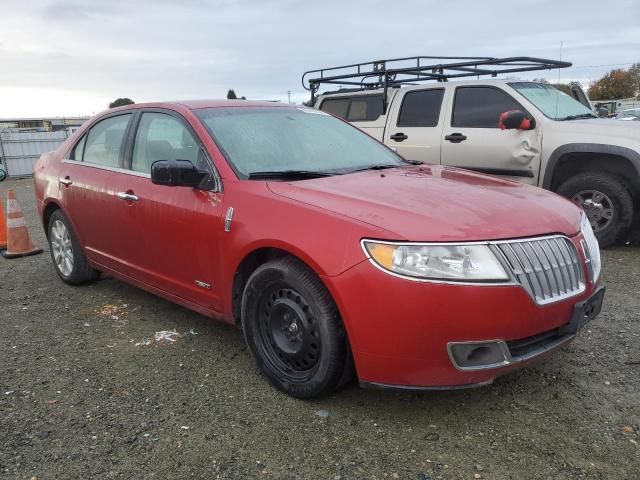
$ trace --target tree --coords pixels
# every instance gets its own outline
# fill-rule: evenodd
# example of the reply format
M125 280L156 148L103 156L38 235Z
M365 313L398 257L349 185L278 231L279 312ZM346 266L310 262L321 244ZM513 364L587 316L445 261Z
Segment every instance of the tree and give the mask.
M109 109L113 108L126 105L134 104L135 102L129 98L125 97L121 97L123 98L118 98L109 104Z
M534 78L533 81L534 82L546 84L548 84L550 83L547 79L543 78Z
M632 84L634 85L635 90L635 94L639 100L640 98L640 63L635 63L630 67L628 71L628 75L630 75Z
M233 89L229 89L227 93L227 99L235 99L246 100L246 96L238 97Z
M622 69L613 69L604 76L591 85L588 92L590 99L595 100L606 100L619 99L631 97L636 94L637 84L634 84L633 74Z

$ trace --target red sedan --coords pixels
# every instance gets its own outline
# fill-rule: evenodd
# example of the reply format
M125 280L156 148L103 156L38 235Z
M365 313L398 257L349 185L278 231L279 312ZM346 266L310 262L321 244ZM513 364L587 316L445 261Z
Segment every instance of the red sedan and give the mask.
M569 201L540 189L458 169L405 161L388 148L343 121L316 110L287 105L241 101L137 104L107 111L93 118L56 151L42 156L35 168L35 192L57 274L69 285L95 281L102 271L208 316L241 325L255 363L271 383L295 397L308 398L334 390L356 375L361 384L416 389L458 388L488 384L499 375L537 359L574 338L584 323L597 316L603 300L598 244L581 210Z

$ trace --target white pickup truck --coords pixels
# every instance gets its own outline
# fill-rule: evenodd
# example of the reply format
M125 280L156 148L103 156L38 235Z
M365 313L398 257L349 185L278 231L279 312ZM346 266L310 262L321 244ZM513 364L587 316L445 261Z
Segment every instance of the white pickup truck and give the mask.
M307 79L314 95L315 107L343 118L394 149L408 160L448 165L501 176L549 189L582 204L602 247L626 240L640 214L640 122L619 122L598 118L591 109L551 85L529 81L490 79L443 81L468 76L465 71L475 71L474 75L486 75L490 67L475 59L471 65L449 64L414 68L402 67L407 73L389 67L391 60L360 65L357 74L332 74L333 68L320 70L322 76ZM556 62L548 60L520 57L516 59L490 59L491 74L524 70L525 61ZM360 87L315 95L320 85L328 83L354 85L353 78L359 78ZM421 84L421 80L440 80ZM498 71L496 65L509 67ZM365 70L368 64L374 70ZM367 83L372 76L376 81Z

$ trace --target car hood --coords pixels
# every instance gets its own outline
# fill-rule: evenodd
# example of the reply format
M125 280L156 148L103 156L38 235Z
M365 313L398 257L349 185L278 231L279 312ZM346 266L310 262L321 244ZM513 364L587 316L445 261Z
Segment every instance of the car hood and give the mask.
M292 182L270 181L268 185L272 192L283 197L308 204L394 232L401 239L415 241L468 241L506 239L557 233L572 235L580 230L580 210L572 203L557 195L535 187L455 168L426 166L400 168L378 171L370 171Z

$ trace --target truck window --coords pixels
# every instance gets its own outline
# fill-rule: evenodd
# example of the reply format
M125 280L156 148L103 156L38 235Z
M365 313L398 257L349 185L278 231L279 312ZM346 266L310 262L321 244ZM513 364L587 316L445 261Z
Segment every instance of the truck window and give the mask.
M328 112L352 122L373 121L379 118L382 113L383 107L382 95L367 95L365 96L330 98L323 101L320 107L321 110Z
M346 119L347 113L348 112L350 99L346 98L338 98L336 99L327 99L322 102L320 109L327 112L342 118Z
M504 112L518 109L526 112L523 107L505 92L497 88L487 87L457 87L454 100L454 107L451 125L455 127L482 128L498 128L500 114Z
M429 89L409 92L404 96L397 123L398 127L435 127L438 123L444 91L444 89Z

